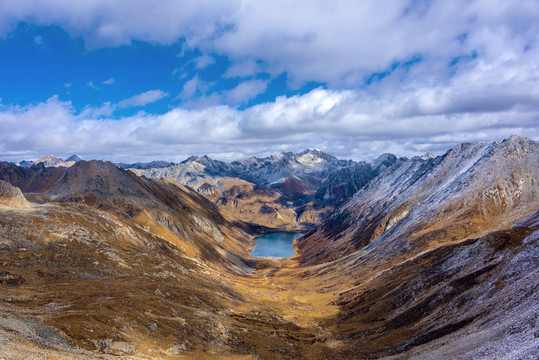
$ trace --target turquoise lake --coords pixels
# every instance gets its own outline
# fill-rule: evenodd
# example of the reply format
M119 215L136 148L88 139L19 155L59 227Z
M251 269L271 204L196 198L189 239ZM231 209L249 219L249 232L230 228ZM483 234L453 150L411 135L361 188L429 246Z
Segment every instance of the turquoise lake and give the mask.
M303 233L295 232L276 232L252 239L257 243L253 249L251 255L254 257L290 257L294 255L293 240L303 235Z

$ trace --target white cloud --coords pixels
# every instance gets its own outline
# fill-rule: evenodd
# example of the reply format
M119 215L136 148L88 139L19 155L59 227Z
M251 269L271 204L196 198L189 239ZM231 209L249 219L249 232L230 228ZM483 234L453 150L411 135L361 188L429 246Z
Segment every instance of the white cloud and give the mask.
M197 69L203 69L215 63L215 59L212 56L208 55L201 55L193 60Z
M439 82L446 74L445 67L452 59L475 51L478 57L487 66L500 58L512 54L521 55L526 48L539 46L539 3L534 0L491 0L419 1L415 0L357 1L338 0L330 2L319 0L276 1L208 0L194 0L188 1L162 0L158 8L152 1L138 1L135 7L131 0L83 0L68 2L61 0L4 0L0 4L0 35L4 35L15 27L18 21L28 21L40 25L59 24L72 35L84 37L87 47L128 45L133 39L162 44L172 44L181 39L185 40L183 48L198 48L205 53L216 53L227 55L232 61L231 74L238 74L237 62L249 62L257 64L258 70L276 74L286 71L292 83L300 84L306 81L323 81L335 86L355 86L373 72L385 71L396 62L404 62L418 55L422 60L420 66L436 68ZM202 57L200 67L206 64L210 57Z
M117 105L113 104L109 102L105 102L105 103L98 107L94 107L88 106L84 108L81 112L78 117L86 119L98 119L107 117L111 117L116 109L117 109Z
M111 85L115 83L115 82L114 78L110 78L102 82L102 84L107 85Z
M70 83L66 83L65 82L64 87L68 88L72 86L72 84Z
M485 70L483 77L491 78L490 87L484 88L468 77L456 78L444 86L410 88L403 92L393 92L383 96L374 96L363 90L338 90L316 89L304 95L278 98L273 102L261 104L242 110L222 105L208 106L198 109L175 108L160 116L143 113L118 119L109 118L107 114L114 105L106 104L96 109L87 109L77 116L71 104L53 97L46 102L22 107L1 105L0 113L0 159L22 160L23 156L73 152L88 158L106 158L112 160L142 161L156 159L181 160L192 154L206 153L217 158L262 155L284 150L298 151L308 147L320 148L343 158L371 159L383 152L391 151L400 156L411 156L428 152L439 154L460 142L501 140L514 133L539 140L537 121L539 115L539 84L530 81L523 87L521 82L513 76L495 78L496 69ZM536 64L522 70L538 72Z
M150 90L145 92L131 97L123 100L118 103L118 107L120 108L137 107L144 106L151 103L157 102L165 97L169 96L169 94L160 90Z
M89 81L86 85L91 88L97 90L98 88L94 85L93 81Z
M206 95L210 89L213 83L209 83L204 81L200 79L197 73L194 77L184 83L181 93L177 96L174 100L180 99L184 101L188 101L190 102L195 101L195 97L201 98L200 100L205 101ZM212 101L211 104L216 103Z
M241 83L234 88L223 93L224 100L228 103L236 104L239 103L243 103L249 100L254 98L260 94L264 93L267 89L268 81L258 80L250 80Z
M182 106L189 108L202 108L208 106L213 106L226 104L233 105L238 105L246 102L265 92L268 85L268 81L254 79L245 81L240 83L234 88L227 90L221 90L209 93L210 90L215 83L209 83L201 80L197 73L192 79L185 82L182 91L174 100L181 99L183 102Z
M246 59L237 61L229 67L223 76L224 78L245 77L249 77L254 75L262 71L260 66L252 59Z
M185 82L181 95L181 97L185 98L189 98L195 95L200 87L201 83L201 81L198 76L197 74L196 76L189 80Z
M0 156L6 157L33 151L36 155L71 152L92 156L123 157L127 160L144 160L151 148L158 157L190 155L203 151L212 154L254 155L287 149L296 150L307 147L318 147L344 157L367 158L388 150L401 155L412 155L428 151L438 153L461 141L501 139L515 133L539 139L539 2L534 0L370 1L275 0L270 2L231 0L162 1L159 7L149 1L115 0L83 0L67 2L61 0L0 0L0 36L4 36L22 20L40 25L59 24L73 36L84 37L88 48L128 45L133 39L161 44L183 43L182 51L196 48L204 54L226 55L232 64L223 76L230 78L251 78L262 71L275 75L285 72L291 85L299 86L306 81L323 81L329 89L318 89L302 96L284 97L240 111L221 103L241 103L265 91L267 85L259 80L247 80L231 90L208 95L211 86L196 75L186 82L179 96L192 110L176 108L163 115L143 114L121 119L109 119L115 104L84 109L78 117L71 104L54 97L43 103L19 107L2 104L0 111ZM153 90L122 101L117 107L142 106L169 95L159 90ZM211 62L209 55L197 59L201 67ZM365 87L365 81L374 73L372 83ZM100 154L91 153L100 148Z

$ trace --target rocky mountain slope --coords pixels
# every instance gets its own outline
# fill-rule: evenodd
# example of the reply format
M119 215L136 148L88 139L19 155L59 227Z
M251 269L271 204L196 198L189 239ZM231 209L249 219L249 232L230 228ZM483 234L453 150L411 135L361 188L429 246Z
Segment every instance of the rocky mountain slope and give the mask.
M306 263L318 263L336 259L368 246L369 249L380 246L389 247L397 240L402 253L406 252L407 247L420 251L431 243L446 243L468 237L477 237L489 232L505 228L534 212L539 196L538 180L539 144L529 139L514 136L501 143L471 143L459 145L440 157L427 159L415 158L396 168L389 168L372 181L326 221L309 238L325 239L321 241L305 241L298 244Z
M301 225L296 220L296 214L293 208L287 207L287 201L283 199L283 195L279 192L236 178L222 177L212 181L208 179L198 187L197 192L201 194L216 205L226 218L249 233L254 234L260 234L277 230L286 231L290 231L297 230Z
M375 250L366 250L351 254L335 261L312 267L305 267L304 272L298 275L302 282L316 282L321 292L336 294L331 303L338 307L338 314L321 322L320 326L336 336L333 340L339 343L342 358L367 359L536 359L539 354L538 342L537 304L539 300L539 271L536 262L539 251L539 211L524 221L517 223L505 230L496 231L478 238L463 239L434 246L417 254L413 251L408 255L400 253L399 245L394 243L397 249L393 254L386 252L381 260ZM300 286L299 282L293 282L289 286Z
M399 166L407 160L406 158L397 158L395 155L386 153L381 155L371 163L361 162L334 172L322 183L315 194L309 202L304 205L299 206L296 210L298 222L315 226L319 224L340 205L351 198L355 194L383 171L388 168L394 168Z
M309 149L299 153L285 152L264 158L253 157L229 163L212 159L207 156L190 158L176 165L152 167L148 165L140 165L120 164L140 175L152 178L170 178L190 187L209 198L231 216L231 220L239 223L243 222L245 228L256 232L281 229L296 230L315 225L311 218L298 216L296 209L309 201L324 181L334 172L356 165L352 160L340 160L319 150ZM327 212L319 213L311 208L317 219L323 217Z
M222 192L233 191L238 194L222 196L240 201L239 193L253 191L256 197L243 199L245 209L254 198L273 200L265 188L234 178L225 179L228 184L214 183L216 199L209 200L175 181L143 178L107 162L81 161L69 168L23 167L0 163L0 178L11 184L0 183L4 198L25 198L13 185L22 186L27 203L1 202L0 212L0 358L101 359L457 359L535 359L539 356L537 310L539 299L539 278L538 143L516 136L501 143L462 144L435 158L429 156L403 161L390 161L319 227L296 241L296 256L288 259L249 258L249 250L254 242L214 204Z
M415 158L395 168L388 168L327 219L318 229L297 240L298 260L307 269L302 278L315 278L326 285L325 291L340 293L335 303L340 307L340 322L331 323L342 341L351 340L356 344L348 347L348 354L366 358L463 358L488 358L494 354L498 358L534 358L538 355L536 318L539 274L533 260L537 255L539 179L539 144L527 138L514 136L502 142L463 144L436 158ZM347 282L346 291L333 284Z

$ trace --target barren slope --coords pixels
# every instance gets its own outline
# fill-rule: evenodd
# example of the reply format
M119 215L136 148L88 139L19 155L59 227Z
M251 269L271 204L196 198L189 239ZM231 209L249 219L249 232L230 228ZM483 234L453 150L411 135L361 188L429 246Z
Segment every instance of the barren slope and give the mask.
M539 187L537 183L539 176L539 144L529 139L514 136L502 143L480 143L459 145L442 156L427 160L415 158L396 168L389 168L370 183L330 217L313 233L307 238L298 240L301 261L306 264L315 264L337 259L361 249L376 254L378 260L388 256L405 258L434 246L483 235L489 232L508 228L514 223L536 212L539 195Z
M501 144L464 144L435 159L416 159L397 167L389 168L316 230L298 241L297 256L290 259L250 259L250 238L221 215L216 206L193 191L173 181L145 179L104 162L79 162L56 177L39 177L40 171L13 178L27 185L29 177L42 190L44 204L32 203L24 208L0 206L0 357L9 359L36 358L63 359L256 359L412 359L536 359L539 355L539 268L539 224L537 176L538 144L528 139L513 137ZM232 192L235 186L250 186L240 183L218 189ZM19 174L20 170L11 168L7 174Z

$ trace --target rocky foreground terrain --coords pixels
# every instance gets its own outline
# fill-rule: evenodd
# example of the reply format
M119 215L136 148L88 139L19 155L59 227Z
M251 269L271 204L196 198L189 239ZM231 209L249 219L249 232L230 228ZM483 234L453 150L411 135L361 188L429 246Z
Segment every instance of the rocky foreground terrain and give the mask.
M272 204L276 195L267 187L233 176L220 191L233 191L230 195L211 198L215 188L192 190L173 179L148 179L104 161L78 161L70 167L48 167L36 163L29 168L0 162L0 304L0 358L13 359L409 359L537 359L539 355L539 243L539 143L515 135L501 143L463 144L438 157L399 159L387 155L372 164L351 164L327 175L302 205L316 207L329 198L335 210L319 225L296 241L296 256L288 259L250 258L251 238L228 211L223 198L240 200L243 187ZM254 161L254 173L264 171L260 162ZM295 216L281 216L283 227ZM212 186L220 186L223 176L219 176Z

